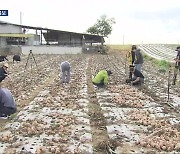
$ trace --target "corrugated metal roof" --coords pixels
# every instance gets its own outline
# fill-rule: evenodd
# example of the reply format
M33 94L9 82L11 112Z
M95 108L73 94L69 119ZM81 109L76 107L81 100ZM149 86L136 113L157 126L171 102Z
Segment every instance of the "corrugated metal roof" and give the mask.
M93 43L93 42L95 43L99 43L104 42L104 40L103 36L95 35L88 34L84 33L79 33L67 31L58 30L46 28L40 27L29 26L23 25L14 24L2 21L0 21L0 24L7 24L21 27L22 28L32 29L37 30L46 30L48 33L45 34L44 32L43 35L44 35L46 40L53 40L55 36L57 37L59 35L65 33L63 34L72 35L81 36L83 39L84 37L87 42L88 40ZM48 34L48 38L46 38L47 36ZM53 33L54 35L54 36L52 35ZM56 39L57 41L57 38Z
M30 26L22 25L10 23L8 22L0 21L0 24L7 24L17 26L24 28L37 30L41 30L54 31L62 32L67 33L81 34L82 35L97 36L103 37L105 36L95 35L84 33L79 33L67 31L65 31L53 29L40 27Z

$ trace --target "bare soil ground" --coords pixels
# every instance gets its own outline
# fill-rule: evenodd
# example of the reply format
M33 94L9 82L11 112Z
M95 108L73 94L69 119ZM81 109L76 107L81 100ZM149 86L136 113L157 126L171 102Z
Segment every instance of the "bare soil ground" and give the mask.
M143 72L145 76L145 85L141 87L133 87L124 83L127 76L125 69L125 54L122 52L115 52L107 55L92 54L72 55L36 55L36 60L38 63L38 68L34 65L29 67L24 71L24 67L26 63L27 57L22 57L23 61L10 66L10 71L11 77L2 83L2 87L8 87L12 92L16 100L18 109L18 113L14 115L8 120L0 121L0 153L81 153L95 153L99 154L114 153L178 153L180 149L180 133L179 96L179 85L175 86L171 86L170 95L170 99L167 103L167 80L168 74L162 74L157 71L158 68L149 62L145 62L143 68ZM110 69L113 73L110 79L109 85L105 88L98 88L91 83L91 76L96 74L100 69ZM59 76L59 63L65 60L69 60L71 64L71 82L68 84L61 84Z

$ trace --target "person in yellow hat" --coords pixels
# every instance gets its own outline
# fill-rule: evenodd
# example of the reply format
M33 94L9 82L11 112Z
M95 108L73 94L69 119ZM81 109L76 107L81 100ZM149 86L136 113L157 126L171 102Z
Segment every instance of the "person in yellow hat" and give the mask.
M4 80L8 75L8 67L9 67L8 63L4 63L2 67L0 69L0 81L1 83L3 79Z

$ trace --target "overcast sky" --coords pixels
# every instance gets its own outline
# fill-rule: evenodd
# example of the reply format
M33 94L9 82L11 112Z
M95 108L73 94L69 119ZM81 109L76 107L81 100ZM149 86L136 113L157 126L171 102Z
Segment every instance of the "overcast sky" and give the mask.
M15 23L20 25L20 12L22 12L22 24L24 25L45 27L50 28L68 31L77 32L83 33L99 19L101 15L105 14L109 18L115 18L116 23L113 27L112 33L106 41L106 43L115 44L123 44L123 35L124 37L124 43L127 44L155 43L172 43L177 44L180 40L180 0L27 0L0 0L0 10L9 10L9 17L0 17L0 20Z

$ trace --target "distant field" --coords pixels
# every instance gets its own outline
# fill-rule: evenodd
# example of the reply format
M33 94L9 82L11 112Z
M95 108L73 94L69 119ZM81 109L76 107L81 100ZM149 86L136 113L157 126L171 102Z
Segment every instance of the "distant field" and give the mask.
M131 50L131 46L133 45L108 45L111 49L115 49L123 51L126 50Z
M116 44L112 45L108 45L111 49L115 49L123 51L124 50L131 50L131 46L133 45L121 45ZM174 44L164 44L164 46L166 46L168 48L172 49L176 49L177 46L180 46L180 45ZM155 43L154 45L156 45Z

